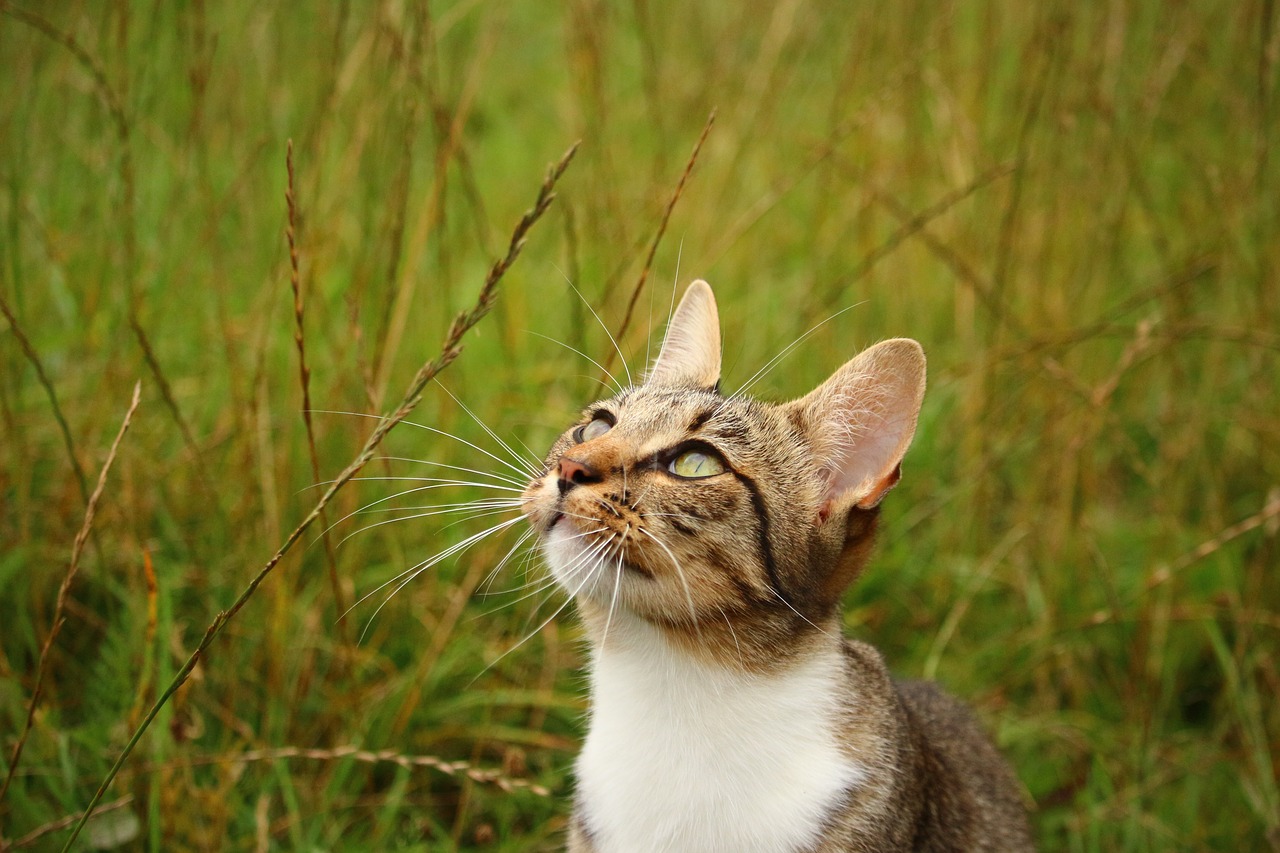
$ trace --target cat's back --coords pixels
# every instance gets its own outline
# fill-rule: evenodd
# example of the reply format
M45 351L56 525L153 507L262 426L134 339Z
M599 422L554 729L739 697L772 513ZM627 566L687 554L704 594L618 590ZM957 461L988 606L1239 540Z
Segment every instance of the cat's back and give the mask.
M869 774L873 781L865 788L853 792L841 813L833 817L818 853L843 853L847 851L1034 851L1017 779L971 709L930 681L893 681L879 651L864 643L846 640L844 650L849 683L850 717L846 728L850 752L881 771Z

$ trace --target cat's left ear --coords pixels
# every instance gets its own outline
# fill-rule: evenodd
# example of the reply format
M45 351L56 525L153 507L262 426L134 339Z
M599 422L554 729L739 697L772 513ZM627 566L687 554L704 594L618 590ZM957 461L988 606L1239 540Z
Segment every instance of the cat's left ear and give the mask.
M868 348L841 368L813 392L788 406L796 407L817 454L825 491L819 512L819 521L825 521L834 511L852 506L868 509L874 507L899 480L901 461L913 438L925 388L925 356L918 342L908 339L892 339Z
M721 364L721 340L717 308L712 290L705 281L697 280L689 286L669 323L659 356L646 377L645 383L650 385L707 389L714 388L719 381Z

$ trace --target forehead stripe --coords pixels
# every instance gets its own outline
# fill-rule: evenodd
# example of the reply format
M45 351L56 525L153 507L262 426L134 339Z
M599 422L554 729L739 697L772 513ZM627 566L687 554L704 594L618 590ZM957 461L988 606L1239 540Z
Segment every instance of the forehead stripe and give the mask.
M697 432L713 415L715 411L707 410L694 417L687 428L688 433Z

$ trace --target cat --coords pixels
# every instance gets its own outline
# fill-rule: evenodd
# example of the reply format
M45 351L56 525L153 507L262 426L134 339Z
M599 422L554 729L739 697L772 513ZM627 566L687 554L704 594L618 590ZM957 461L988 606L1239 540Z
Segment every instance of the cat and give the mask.
M898 482L901 461L913 437L925 386L925 355L915 340L892 339L868 348L802 399L776 406L720 392L720 328L712 288L700 280L689 286L669 324L659 355L643 382L591 406L551 447L541 474L523 491L523 510L555 579L574 599L591 643L589 730L576 764L577 791L567 841L570 853L857 851L1018 851L1034 849L1016 778L967 707L930 683L893 681L875 648L841 637L839 600L869 559L882 497Z

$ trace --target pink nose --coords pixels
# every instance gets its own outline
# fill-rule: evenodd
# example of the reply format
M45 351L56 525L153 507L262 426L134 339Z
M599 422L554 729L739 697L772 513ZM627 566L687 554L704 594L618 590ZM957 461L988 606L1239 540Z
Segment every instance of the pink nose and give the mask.
M596 478L596 472L588 464L566 456L561 458L559 465L560 479L575 483L587 482Z
M563 496L576 486L582 484L596 482L600 480L598 473L586 463L567 457L562 457L559 463L559 477L557 485L559 494Z

